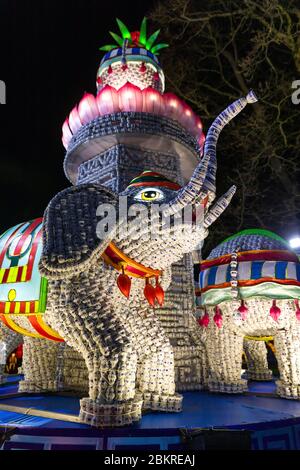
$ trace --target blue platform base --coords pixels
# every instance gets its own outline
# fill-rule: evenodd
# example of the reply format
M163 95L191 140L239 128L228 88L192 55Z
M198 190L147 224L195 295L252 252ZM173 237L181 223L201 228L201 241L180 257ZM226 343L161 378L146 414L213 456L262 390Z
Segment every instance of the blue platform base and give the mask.
M138 424L118 429L93 429L86 425L7 411L0 411L0 426L7 426L16 428L9 441L4 442L3 449L92 449L96 450L129 448L152 449L183 449L181 429L189 432L200 429L250 430L252 449L300 449L300 401L286 400L274 397L275 387L274 382L249 382L249 395L239 395L213 394L205 392L184 392L183 412L179 413L146 413ZM17 385L8 384L0 387L0 404L11 405L28 409L44 410L78 416L79 410L79 398L53 395L32 395L8 397L6 393L16 393Z

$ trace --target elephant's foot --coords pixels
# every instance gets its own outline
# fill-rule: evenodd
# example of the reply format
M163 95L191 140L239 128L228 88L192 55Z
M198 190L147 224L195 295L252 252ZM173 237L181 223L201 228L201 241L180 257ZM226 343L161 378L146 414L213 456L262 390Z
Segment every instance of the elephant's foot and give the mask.
M261 371L247 371L247 373L246 375L248 380L257 381L269 381L273 379L273 375L271 370L265 370Z
M208 383L208 387L210 392L224 393L233 394L238 394L243 393L248 390L247 383L245 380L239 380L231 383L219 381L211 379L209 379Z
M145 392L142 394L143 400L143 410L148 410L170 412L180 412L182 409L182 404L183 396L179 394L169 395L164 395L158 394L154 392Z
M140 420L141 418L142 405L143 401L141 396L138 396L132 400L129 400L125 402L118 402L111 404L105 404L98 400L93 400L89 398L84 398L80 400L80 413L79 417L81 422L97 427L116 427L128 425Z
M279 380L277 381L276 382L276 392L280 397L288 399L300 400L300 384L293 384L285 382Z
M19 392L32 393L53 392L57 392L58 390L58 386L57 382L52 380L46 381L36 382L38 381L25 380L23 380L19 382L19 386L18 390Z

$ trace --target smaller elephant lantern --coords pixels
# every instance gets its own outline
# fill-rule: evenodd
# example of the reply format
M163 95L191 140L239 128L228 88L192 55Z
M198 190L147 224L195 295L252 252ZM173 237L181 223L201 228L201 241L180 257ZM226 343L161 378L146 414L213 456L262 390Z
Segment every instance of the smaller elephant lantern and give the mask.
M241 362L244 338L261 339L273 336L280 375L280 380L276 381L278 395L285 398L300 399L300 310L299 306L300 290L300 264L297 255L289 249L287 242L276 234L266 230L250 229L238 233L225 240L212 251L206 260L201 263L200 283L201 297L204 313L199 322L202 327L207 329L207 351L210 370L208 384L209 389L214 392L241 393L247 389L246 381L241 379Z

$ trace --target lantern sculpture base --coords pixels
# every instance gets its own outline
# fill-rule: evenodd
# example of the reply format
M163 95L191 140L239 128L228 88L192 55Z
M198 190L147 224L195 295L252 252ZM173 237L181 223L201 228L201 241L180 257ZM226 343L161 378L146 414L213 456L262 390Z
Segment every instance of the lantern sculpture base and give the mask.
M52 380L46 381L39 381L41 382L26 380L22 380L19 384L19 392L22 393L32 393L53 392L57 392L58 390L58 386L57 382Z
M300 399L300 384L289 383L278 380L276 383L277 387L276 391L279 396L283 398L289 399L298 400Z
M223 393L236 394L240 394L244 392L248 389L246 380L241 379L233 383L224 382L218 381L216 381L209 379L208 383L208 387L210 392Z
M142 395L143 397L143 410L161 411L168 412L180 412L182 409L182 402L183 398L182 395L177 394L173 395L161 395L154 393L147 392Z
M0 426L11 427L14 433L3 444L3 450L23 449L34 450L106 450L113 451L133 449L170 450L209 449L209 441L216 450L229 443L232 449L240 449L247 433L251 441L247 443L253 450L282 449L300 449L298 430L300 423L300 402L275 397L276 383L269 382L249 382L247 395L212 394L205 392L184 392L184 407L182 413L165 413L158 411L150 411L143 415L141 420L136 422L146 399L146 393L118 406L122 413L121 418L112 412L117 410L115 405L100 404L88 399L79 400L76 396L64 393L56 394L16 394L17 385L8 389L4 386L0 387ZM210 440L206 441L205 434L201 440L200 433L211 432ZM85 424L82 424L83 409L85 409ZM222 432L226 434L226 439L221 439ZM150 402L155 400L152 393ZM81 412L78 417L80 404Z
M96 400L92 400L88 398L84 398L80 400L80 413L79 418L80 422L88 424L95 427L116 427L128 425L138 421L141 419L141 414L143 401L140 395L135 398L125 402L121 402L112 404L104 404Z
M103 403L97 400L93 400L89 398L84 398L80 400L80 413L79 418L80 422L88 424L95 427L118 427L128 425L138 421L142 418L142 410L160 411L167 412L180 412L182 408L182 402L183 398L180 394L170 395L160 395L149 392L136 394L135 398L131 400L111 404Z
M247 379L253 381L268 381L273 379L273 375L271 370L266 370L260 371L256 370L252 372L248 371L247 372Z

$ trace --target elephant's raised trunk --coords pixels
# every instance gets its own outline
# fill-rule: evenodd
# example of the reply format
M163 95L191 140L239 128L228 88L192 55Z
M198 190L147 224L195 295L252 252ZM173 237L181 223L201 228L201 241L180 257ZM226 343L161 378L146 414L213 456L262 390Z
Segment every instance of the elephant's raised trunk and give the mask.
M257 101L255 93L251 90L246 96L237 100L227 107L214 121L210 127L207 134L204 150L204 156L196 168L190 180L185 187L180 190L175 198L168 207L166 212L168 215L176 213L184 207L208 196L210 202L215 198L216 186L215 182L217 165L216 154L216 146L220 133L227 123L243 110L248 103L253 103Z

